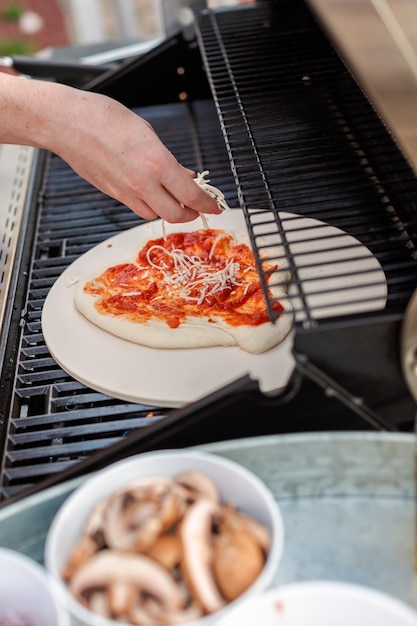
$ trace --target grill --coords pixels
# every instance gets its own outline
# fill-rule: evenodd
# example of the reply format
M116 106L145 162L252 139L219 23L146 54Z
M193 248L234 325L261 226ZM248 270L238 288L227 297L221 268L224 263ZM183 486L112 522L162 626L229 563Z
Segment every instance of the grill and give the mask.
M243 209L271 316L274 320L273 299L268 294L261 254L265 238L281 244L273 260L287 258L291 271L289 289L296 312L294 343L295 370L286 388L270 394L261 394L257 381L245 376L199 402L177 410L124 402L85 387L61 370L49 353L42 336L41 311L48 292L62 271L91 247L113 235L142 223L141 219L79 178L58 156L48 153L36 153L23 217L25 242L16 265L18 277L11 291L9 314L2 330L3 360L1 377L2 455L1 498L6 502L30 491L96 467L131 452L161 447L175 447L230 438L305 430L374 428L405 431L412 427L416 407L402 379L398 340L405 309L416 285L417 178L401 149L306 4L293 0L286 2L266 2L224 10L195 9L194 36L178 32L138 59L130 59L85 87L115 97L150 121L163 141L183 164L197 171L210 170L210 179L224 192L229 205ZM376 307L375 289L382 276L356 267L357 248L343 244L343 263L324 261L332 271L332 281L323 285L314 275L315 254L295 251L287 231L294 223L294 216L323 222L334 230L324 236L317 221L308 236L301 227L297 241L302 244L310 238L327 251L338 247L341 230L363 244L380 264L386 279L386 306ZM353 292L343 288L347 260L361 287ZM343 314L334 309L334 302L358 312ZM304 266L311 271L305 280Z

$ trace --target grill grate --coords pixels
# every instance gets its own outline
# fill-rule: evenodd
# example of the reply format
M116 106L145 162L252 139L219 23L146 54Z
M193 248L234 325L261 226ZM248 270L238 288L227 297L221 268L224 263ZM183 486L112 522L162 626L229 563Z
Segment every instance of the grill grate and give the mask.
M282 250L266 257L271 260L289 259L291 264L290 293L300 296L294 300L304 326L314 326L330 305L320 303L321 312L313 311L308 294L324 292L320 276L304 281L300 279L298 265L286 233L291 224L281 212L286 212L319 220L348 233L365 245L382 264L388 287L387 308L402 312L414 289L417 276L416 253L417 179L378 116L303 2L290 2L274 2L248 6L237 15L235 11L204 11L198 18L198 37L231 159L241 205L245 212L254 247L261 251L260 234L282 244ZM372 305L369 287L375 287L376 275L362 276L361 286L354 295L340 293L340 304ZM337 247L339 234L320 242L321 232L319 228L315 236L322 250ZM302 263L314 272L314 254L312 259L303 256ZM342 280L344 269L335 265L334 278ZM346 248L343 261L354 261L352 251ZM267 297L266 277L259 260L259 266ZM273 313L273 298L269 298L271 318L277 315ZM254 212L260 210L265 212L261 219Z
M75 381L59 367L49 353L43 339L41 325L41 313L44 301L53 283L67 266L94 245L121 231L137 225L144 221L129 210L96 190L78 176L58 157L48 154L43 173L43 181L39 196L39 216L30 275L24 326L15 383L15 388L7 434L3 475L3 497L8 498L53 473L61 472L87 456L115 442L133 429L140 428L158 420L167 414L166 410L144 405L126 403L96 392ZM235 189L228 159L213 102L202 101L189 104L184 103L137 109L138 113L148 119L164 142L184 165L200 171L204 165L225 193L229 203L236 204Z

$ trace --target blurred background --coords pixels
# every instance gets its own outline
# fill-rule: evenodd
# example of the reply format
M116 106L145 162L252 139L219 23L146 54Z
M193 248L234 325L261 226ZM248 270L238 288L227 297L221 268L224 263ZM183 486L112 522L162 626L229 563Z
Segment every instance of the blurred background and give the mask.
M178 0L0 0L0 56L31 55L46 51L50 48L65 46L98 46L106 41L131 42L150 39L161 36L164 32L163 3L182 5ZM208 6L232 5L245 2L245 0L209 0Z
M19 55L33 55L52 47L93 44L115 40L124 41L152 38L160 34L162 27L159 0L0 0L0 56Z

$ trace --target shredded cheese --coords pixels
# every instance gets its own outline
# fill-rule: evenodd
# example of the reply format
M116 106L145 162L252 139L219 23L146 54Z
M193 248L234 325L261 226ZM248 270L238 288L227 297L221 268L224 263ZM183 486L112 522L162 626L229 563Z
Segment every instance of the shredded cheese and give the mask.
M182 298L189 301L196 301L199 305L208 297L226 289L231 290L233 285L238 286L242 284L235 278L241 265L230 258L223 268L214 268L209 264L205 263L199 255L190 255L179 249L168 250L161 245L153 245L147 252L147 260L150 265L161 272L165 283L177 291ZM160 250L173 260L173 270L168 270L169 266L166 262L155 263L152 259L152 252L156 250ZM217 237L213 244L209 255L212 259L214 249L221 237Z
M194 180L202 189L217 201L219 207L223 210L230 210L230 207L227 205L224 194L217 188L209 184L210 181L204 178L209 174L209 170L206 170L196 176ZM209 227L208 221L206 216L204 213L200 213L200 217L203 223L203 228L207 230ZM162 224L162 228L163 238L166 239L165 221L161 220ZM181 202L181 206L184 207L184 206Z
M168 250L163 247L154 245L147 251L147 258L149 265L161 271L166 284L179 290L180 296L187 300L194 300L200 305L205 298L218 292L227 289L231 290L233 285L242 285L235 277L241 266L232 259L228 261L224 268L214 270L210 265L204 263L200 257L189 255L178 249ZM223 210L231 210L226 202L224 194L217 188L209 184L208 175L210 171L206 170L197 175L194 181L207 193L217 201L219 207ZM158 265L152 261L151 252L157 249L162 250L174 260L174 271L168 271L168 264L164 263ZM222 238L220 234L214 241L209 254L209 259L213 258L215 247ZM200 217L203 223L203 229L208 230L209 226L207 218L204 213L200 213ZM167 240L165 221L161 220L163 240ZM136 295L130 292L123 295Z
M209 225L206 217L204 213L200 213L200 217L203 223L203 227L206 231L207 230L209 229Z
M209 184L210 180L204 178L209 174L209 170L206 170L201 173L198 173L197 177L193 179L203 190L216 200L219 206L223 210L230 210L230 207L227 205L224 194L217 188Z

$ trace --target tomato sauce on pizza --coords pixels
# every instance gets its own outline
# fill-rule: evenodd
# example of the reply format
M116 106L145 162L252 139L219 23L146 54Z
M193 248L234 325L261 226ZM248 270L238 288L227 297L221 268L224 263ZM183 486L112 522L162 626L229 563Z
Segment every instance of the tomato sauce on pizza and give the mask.
M99 314L106 316L120 316L132 322L140 324L157 319L163 321L172 329L177 328L190 317L221 318L228 326L235 327L243 325L256 327L269 321L269 316L253 253L249 246L236 240L230 233L215 229L203 229L190 232L171 233L165 237L149 240L139 252L134 263L124 263L107 268L101 275L85 284L84 292L96 297L94 306ZM277 300L272 305L278 316L283 310L282 305ZM267 275L278 269L277 265L268 264L265 268Z

